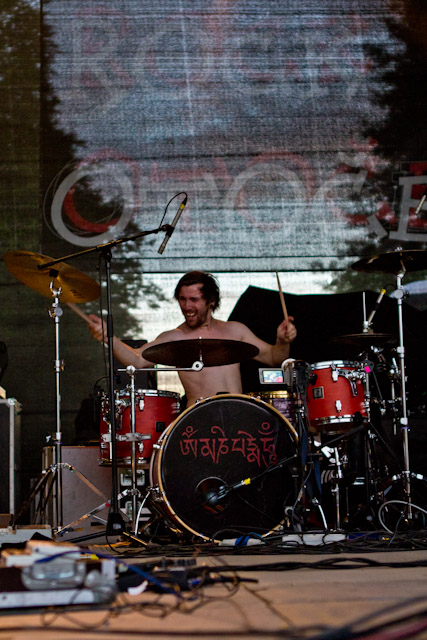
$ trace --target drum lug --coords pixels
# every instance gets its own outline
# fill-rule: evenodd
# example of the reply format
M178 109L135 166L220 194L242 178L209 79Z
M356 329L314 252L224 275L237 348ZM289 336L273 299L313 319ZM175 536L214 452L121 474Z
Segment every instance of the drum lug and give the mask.
M158 485L154 486L148 487L148 490L151 494L152 500L155 502L163 502L163 498L160 494L160 490Z
M128 433L116 437L117 441L126 442L140 442L144 440L149 440L152 438L151 434L143 434L138 432L132 433L133 432L128 432Z
M333 381L337 381L339 375L346 378L350 385L351 389L352 396L354 397L358 396L357 384L357 380L360 379L360 375L352 371L348 372L344 370L337 370L332 373Z
M335 404L337 412L341 412L342 408L342 404L340 400L336 400Z
M357 386L357 382L353 379L349 379L351 390L353 396L358 396Z

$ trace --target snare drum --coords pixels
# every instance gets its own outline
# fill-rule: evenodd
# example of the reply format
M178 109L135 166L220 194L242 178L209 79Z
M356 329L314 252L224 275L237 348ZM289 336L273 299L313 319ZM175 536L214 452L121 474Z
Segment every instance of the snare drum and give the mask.
M135 420L136 460L137 464L147 463L151 457L154 443L157 442L162 433L176 418L180 412L180 397L178 393L160 390L145 390L137 389L135 393ZM131 399L129 389L116 391L115 400L116 422L116 456L118 465L127 466L131 465L131 446L133 434L131 432ZM100 464L112 464L110 417L109 412L109 398L104 396L101 401L100 434Z
M273 407L255 398L242 395L221 394L201 401L187 409L166 430L155 445L150 465L150 475L152 507L162 515L178 531L199 536L206 540L230 537L230 530L254 532L264 535L278 527L284 519L284 508L295 500L295 471L298 467L296 450L297 434L289 422Z
M308 419L311 431L330 433L342 433L352 428L356 417L367 417L364 388L366 374L363 365L354 362L338 361L330 361L311 364L309 371L309 381L307 389L307 401Z

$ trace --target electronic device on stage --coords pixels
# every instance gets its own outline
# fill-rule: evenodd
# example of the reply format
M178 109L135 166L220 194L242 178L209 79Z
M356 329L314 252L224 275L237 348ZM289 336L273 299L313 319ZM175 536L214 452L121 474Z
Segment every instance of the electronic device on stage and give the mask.
M259 368L259 379L261 384L266 385L282 385L291 386L292 380L292 373L290 369L286 369L285 371L280 368Z
M37 575L31 575L34 567L9 567L0 569L0 582L3 586L0 590L0 609L43 608L53 606L68 606L86 604L101 604L110 603L115 600L117 591L116 587L113 583L100 582L99 578L100 574L98 570L90 570L81 563L71 570L72 575L75 579L76 586L58 586L55 582L60 582L62 575L70 575L70 566L59 565L54 567L55 573L40 579Z
M6 609L100 603L108 603L114 601L117 592L116 579L116 564L114 559L94 559L82 556L81 551L77 546L64 543L55 543L51 541L29 540L24 548L8 548L2 552L0 564L0 609Z

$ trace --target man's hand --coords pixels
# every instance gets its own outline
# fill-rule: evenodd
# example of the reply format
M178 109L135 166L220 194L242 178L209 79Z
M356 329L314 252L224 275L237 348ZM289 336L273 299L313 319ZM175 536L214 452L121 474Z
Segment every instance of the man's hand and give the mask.
M297 331L295 326L292 321L295 319L291 316L288 317L289 323L284 319L277 329L276 340L276 344L287 344L291 343L295 339L297 335Z
M90 320L89 329L93 337L100 342L107 342L107 330L106 323L100 318L94 314L90 314L89 317Z

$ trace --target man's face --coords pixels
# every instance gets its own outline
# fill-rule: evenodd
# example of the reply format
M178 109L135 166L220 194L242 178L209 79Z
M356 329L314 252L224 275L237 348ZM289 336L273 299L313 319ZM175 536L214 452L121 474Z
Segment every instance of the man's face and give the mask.
M201 284L195 284L193 285L183 285L179 291L178 300L182 312L185 318L186 324L191 328L197 328L205 324L210 314L210 307L201 292L202 286Z

